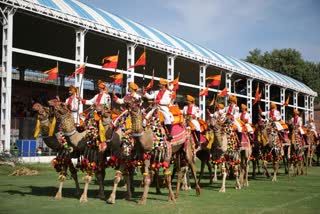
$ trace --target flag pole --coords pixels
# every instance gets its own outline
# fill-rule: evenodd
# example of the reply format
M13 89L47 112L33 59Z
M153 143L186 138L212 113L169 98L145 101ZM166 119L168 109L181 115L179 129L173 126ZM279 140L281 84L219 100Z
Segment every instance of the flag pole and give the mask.
M82 89L84 76L85 70L85 68L86 66L84 66L83 74L82 74L83 76L82 76L79 88L79 92L80 94ZM77 114L77 123L79 120L79 116L80 118L79 113L80 115L79 111L79 108L81 100L78 98ZM86 55L85 64L86 65L88 59L88 55L87 57ZM75 72L75 77L76 79L76 75L77 75ZM79 98L79 93L78 96ZM81 93L80 96L81 98ZM81 64L80 66L82 66Z
M115 66L114 72L114 76L115 76L117 72L116 73L117 69L117 66ZM114 91L115 84L113 84L113 87L112 91ZM117 56L119 57L119 50L118 48ZM117 60L117 64L118 66L118 62Z
M215 111L217 104L217 102L218 96L215 96L214 105L214 111ZM222 69L220 72L220 81L217 89L220 90L221 83Z
M55 96L59 96L59 68L58 67L59 65L57 60L57 65L56 63L58 72L57 76L57 80L56 85L57 83L56 93L57 95Z

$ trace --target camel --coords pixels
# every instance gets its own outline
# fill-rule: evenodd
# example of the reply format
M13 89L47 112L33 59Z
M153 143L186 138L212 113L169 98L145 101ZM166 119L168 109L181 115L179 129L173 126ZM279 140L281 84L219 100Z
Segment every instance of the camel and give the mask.
M283 150L282 143L279 137L278 132L275 125L272 125L272 122L266 122L266 123L262 129L262 134L264 138L266 141L266 145L265 152L263 156L263 168L266 172L268 177L269 177L269 173L267 169L267 166L268 162L272 162L274 171L273 173L272 182L278 181L277 180L277 175L279 167L279 161L281 160L284 153Z
M294 126L292 130L292 141L291 148L292 152L291 154L290 161L291 169L293 166L294 174L292 175L296 176L299 175L299 170L301 175L305 174L304 169L304 160L305 158L307 162L307 157L305 157L305 148L307 148L306 152L307 150L308 152L308 145L305 145L305 143L302 136L300 135L299 130L298 128ZM306 166L307 168L307 164L306 162Z
M60 136L61 135L57 134L53 136L49 136L49 130L51 125L49 119L50 113L48 107L45 107L38 103L33 104L33 110L37 112L40 126L40 130L42 138L46 145L54 151L57 151L58 153L57 157L52 161L57 171L60 172L59 177L59 182L60 182L58 191L54 198L58 200L62 198L62 190L63 184L66 178L68 167L72 177L74 179L76 187L76 195L80 197L80 188L77 175L77 171L72 162L71 158L79 158L79 151L75 150L71 151L65 148L60 142Z
M210 124L214 133L214 140L211 149L212 160L215 162L214 168L215 166L213 181L217 181L217 173L216 171L218 163L222 163L222 174L223 176L222 185L219 192L225 192L225 183L227 175L226 164L227 160L236 177L236 181L235 188L240 190L242 186L240 183L239 176L239 172L240 154L239 150L234 147L236 138L236 134L230 129L230 125L226 125L231 121L218 121L214 118L211 118ZM243 154L246 155L246 153ZM229 139L229 144L228 142Z
M97 179L99 184L98 196L101 200L105 198L104 191L105 165L105 151L100 140L100 136L96 134L99 125L96 124L101 121L95 121L95 118L93 116L85 121L86 126L84 132L78 132L75 125L74 120L66 104L56 99L49 101L49 104L54 107L54 111L55 115L60 122L60 132L65 136L65 140L71 145L71 149L78 148L81 152L82 158L80 166L81 170L87 172L87 175L83 178L85 182L84 190L80 198L80 203L85 203L88 201L87 196L89 185L92 179L92 174L94 173ZM91 112L92 114L94 109L93 108Z
M160 126L159 120L154 120L150 122L153 124L145 128L143 126L143 114L140 105L140 101L127 95L124 100L127 106L128 111L131 118L131 135L133 139L133 146L131 156L133 160L138 161L142 160L144 172L143 174L144 182L144 190L141 198L137 203L142 205L146 203L152 176L152 170L149 169L159 170L159 168L163 166L165 178L169 192L168 199L170 201L174 201L179 195L181 179L182 175L180 167L180 157L182 153L184 153L187 161L191 168L195 180L197 196L200 194L200 187L196 175L196 168L193 159L192 147L194 143L189 130L188 131L179 125L172 127L173 133L175 130L177 134L173 134L173 138L170 142L166 141L164 129ZM176 196L173 192L171 184L171 173L169 169L169 164L173 153L177 155L178 177ZM132 170L127 170L128 174L127 185L127 197L129 200L131 196L130 192L133 178ZM161 140L156 142L154 140L157 133Z

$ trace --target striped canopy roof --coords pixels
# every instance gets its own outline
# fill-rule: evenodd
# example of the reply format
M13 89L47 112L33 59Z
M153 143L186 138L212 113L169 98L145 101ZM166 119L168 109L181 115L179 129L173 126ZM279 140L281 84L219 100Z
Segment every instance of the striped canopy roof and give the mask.
M122 37L129 40L135 38L136 42L147 41L142 44L155 48L161 47L162 50L189 58L239 73L249 77L261 80L300 92L315 96L318 94L304 84L290 77L244 61L231 57L189 42L182 39L162 32L158 30L102 10L75 0L0 0L0 2L5 2L19 7L22 9L27 10L65 21L68 20L74 24L84 23L92 29L102 29L110 34L114 30L119 32L111 35Z

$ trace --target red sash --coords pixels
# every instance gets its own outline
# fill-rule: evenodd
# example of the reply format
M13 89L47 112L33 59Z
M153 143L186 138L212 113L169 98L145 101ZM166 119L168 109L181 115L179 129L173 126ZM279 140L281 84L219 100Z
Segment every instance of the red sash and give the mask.
M271 118L275 117L274 116L274 110L271 110L269 116Z
M103 95L103 93L99 93L99 94L96 100L96 105L99 105L102 97Z
M70 98L69 96L68 103L66 104L71 105L73 100L73 99L72 95Z
M192 107L194 106L188 106L187 111L187 115L192 115Z
M156 97L155 102L156 103L158 104L158 102L159 104L166 90L162 90L160 91L159 91Z
M227 112L228 115L231 115L233 110L233 106L231 105L230 104Z
M247 122L245 118L246 112L242 112L240 118L241 120Z

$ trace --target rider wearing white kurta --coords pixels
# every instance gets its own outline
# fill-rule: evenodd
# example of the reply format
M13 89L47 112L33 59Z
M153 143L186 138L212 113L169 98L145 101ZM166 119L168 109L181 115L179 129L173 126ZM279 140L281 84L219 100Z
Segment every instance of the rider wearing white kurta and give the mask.
M187 95L187 103L189 103L185 106L184 107L182 111L184 116L187 117L194 126L195 127L195 131L197 139L197 142L196 142L199 146L200 140L200 133L201 131L200 124L197 119L200 117L200 111L199 107L195 105L195 98L190 95Z
M240 114L240 120L244 122L246 128L248 133L251 135L253 134L253 130L251 126L252 121L251 116L247 111L247 106L245 104L241 104L241 108L242 112Z
M269 119L273 121L275 124L278 131L283 131L283 127L280 123L279 121L281 120L281 115L280 111L277 110L277 107L275 103L273 102L270 103L271 110L269 111L262 112L260 109L260 112L262 116L269 116Z
M74 122L77 126L79 123L79 108L80 100L78 96L78 92L77 88L72 85L70 85L69 89L69 93L70 97L66 99L65 103L68 105L68 109L69 108L74 119Z
M318 135L314 121L314 119L310 117L309 121L307 125L307 126L310 130L311 131L314 133L316 140L318 140Z
M291 118L291 124L295 126L295 127L299 129L299 133L302 135L304 135L305 134L303 128L302 129L303 124L303 120L301 116L300 117L300 112L296 109L295 108L293 112L294 116L295 117Z
M128 88L129 93L125 96L130 96L135 98L136 99L141 101L141 105L142 103L141 95L137 93L138 87L139 89L138 85L133 82L130 82L129 85L129 90ZM116 103L120 104L124 104L124 98L119 98L115 95L114 90L112 93L114 94L114 98L113 99Z
M241 125L238 120L239 120L239 108L237 105L237 97L233 95L230 95L229 98L229 104L224 110L225 115L232 120L232 124L236 126L237 128L237 132L239 141L241 141L242 137L242 129Z
M93 105L93 104L97 105L102 104L100 105L105 105L110 108L111 106L111 98L109 94L108 93L108 88L106 84L103 81L99 80L97 86L98 84L99 93L93 97L94 98L88 100L84 99L82 99L82 103L85 105Z
M155 105L151 111L147 114L146 118L148 119L152 116L153 112L157 109L163 114L164 118L164 124L167 130L167 136L168 140L172 140L171 131L171 124L173 121L173 116L169 110L169 106L171 102L171 96L172 92L168 89L169 85L168 81L162 78L160 78L159 83L160 90L155 91L153 94L150 94L145 91L143 92L145 97L148 99L154 99Z

